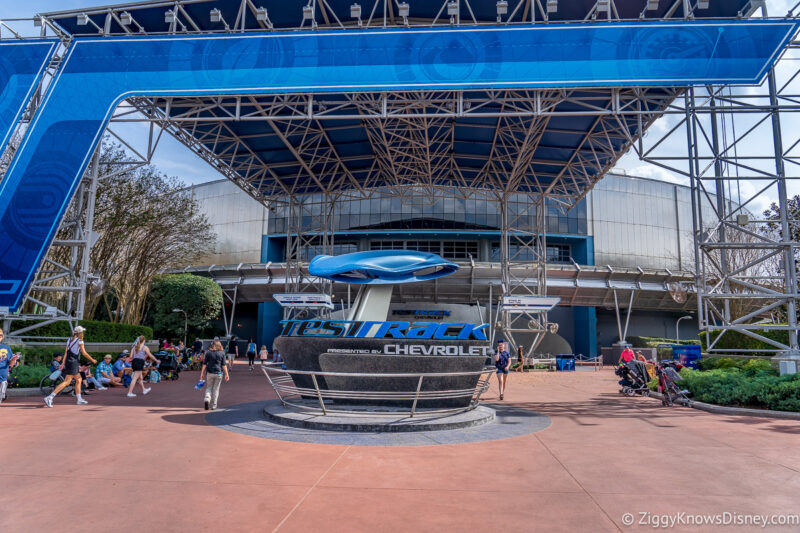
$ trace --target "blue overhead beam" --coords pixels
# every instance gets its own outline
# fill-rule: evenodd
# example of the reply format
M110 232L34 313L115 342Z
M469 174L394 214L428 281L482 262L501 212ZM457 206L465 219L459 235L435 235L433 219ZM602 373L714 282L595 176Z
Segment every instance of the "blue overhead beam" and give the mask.
M30 41L26 40L0 41L0 153L4 149L14 128L21 116L58 42L54 39Z
M723 22L560 24L532 27L496 27L277 33L213 36L75 38L0 187L0 306L18 309L115 106L130 96L308 92L556 87L678 86L694 84L748 84L760 82L799 26L794 21L750 20Z

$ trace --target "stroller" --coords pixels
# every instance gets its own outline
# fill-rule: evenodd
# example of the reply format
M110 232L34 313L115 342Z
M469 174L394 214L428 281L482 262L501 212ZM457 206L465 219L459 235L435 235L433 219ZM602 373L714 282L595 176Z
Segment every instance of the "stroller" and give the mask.
M619 383L622 387L619 393L629 396L633 396L637 394L644 394L649 391L648 384L650 379L644 361L632 360L620 365L615 369L615 374L621 378Z
M164 380L178 380L181 368L175 355L165 351L159 351L153 355L160 361L160 365L158 366L158 370Z
M658 390L663 396L661 405L671 407L677 399L683 405L687 405L689 401L688 391L680 388L678 384L683 379L678 372L684 367L681 364L671 360L666 360L658 363L656 367L656 372L658 380Z

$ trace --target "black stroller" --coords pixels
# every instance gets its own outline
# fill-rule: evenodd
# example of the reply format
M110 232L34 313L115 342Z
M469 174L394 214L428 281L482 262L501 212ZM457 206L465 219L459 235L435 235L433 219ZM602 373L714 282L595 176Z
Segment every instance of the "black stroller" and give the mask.
M158 370L163 380L178 380L181 368L175 355L165 351L159 351L153 355L161 362L159 363Z
M619 382L621 386L620 393L629 396L633 396L637 394L646 394L649 390L648 386L649 378L644 361L632 360L620 365L615 369L615 374L621 378Z
M662 395L662 405L671 407L676 400L683 405L687 405L689 401L687 390L683 390L678 384L683 379L680 375L679 372L684 366L672 360L660 361L656 366L656 373L658 380L658 390Z

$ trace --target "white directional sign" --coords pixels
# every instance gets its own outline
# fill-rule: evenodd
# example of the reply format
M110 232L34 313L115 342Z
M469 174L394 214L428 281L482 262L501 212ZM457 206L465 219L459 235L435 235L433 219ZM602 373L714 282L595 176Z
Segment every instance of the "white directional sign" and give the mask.
M560 297L532 296L504 296L502 300L502 307L507 310L534 312L532 311L549 311L560 302Z
M275 300L283 307L300 308L324 308L333 309L333 304L329 295L317 293L278 293L273 295Z

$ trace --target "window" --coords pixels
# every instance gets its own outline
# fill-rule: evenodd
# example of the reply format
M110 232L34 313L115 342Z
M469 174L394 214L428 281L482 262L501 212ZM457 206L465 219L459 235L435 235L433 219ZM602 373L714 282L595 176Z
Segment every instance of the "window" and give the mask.
M470 257L478 261L479 245L478 241L433 241L411 240L406 241L400 240L381 240L379 241L372 241L370 244L370 250L388 250L395 249L416 250L418 251L437 254L449 260L468 261Z

